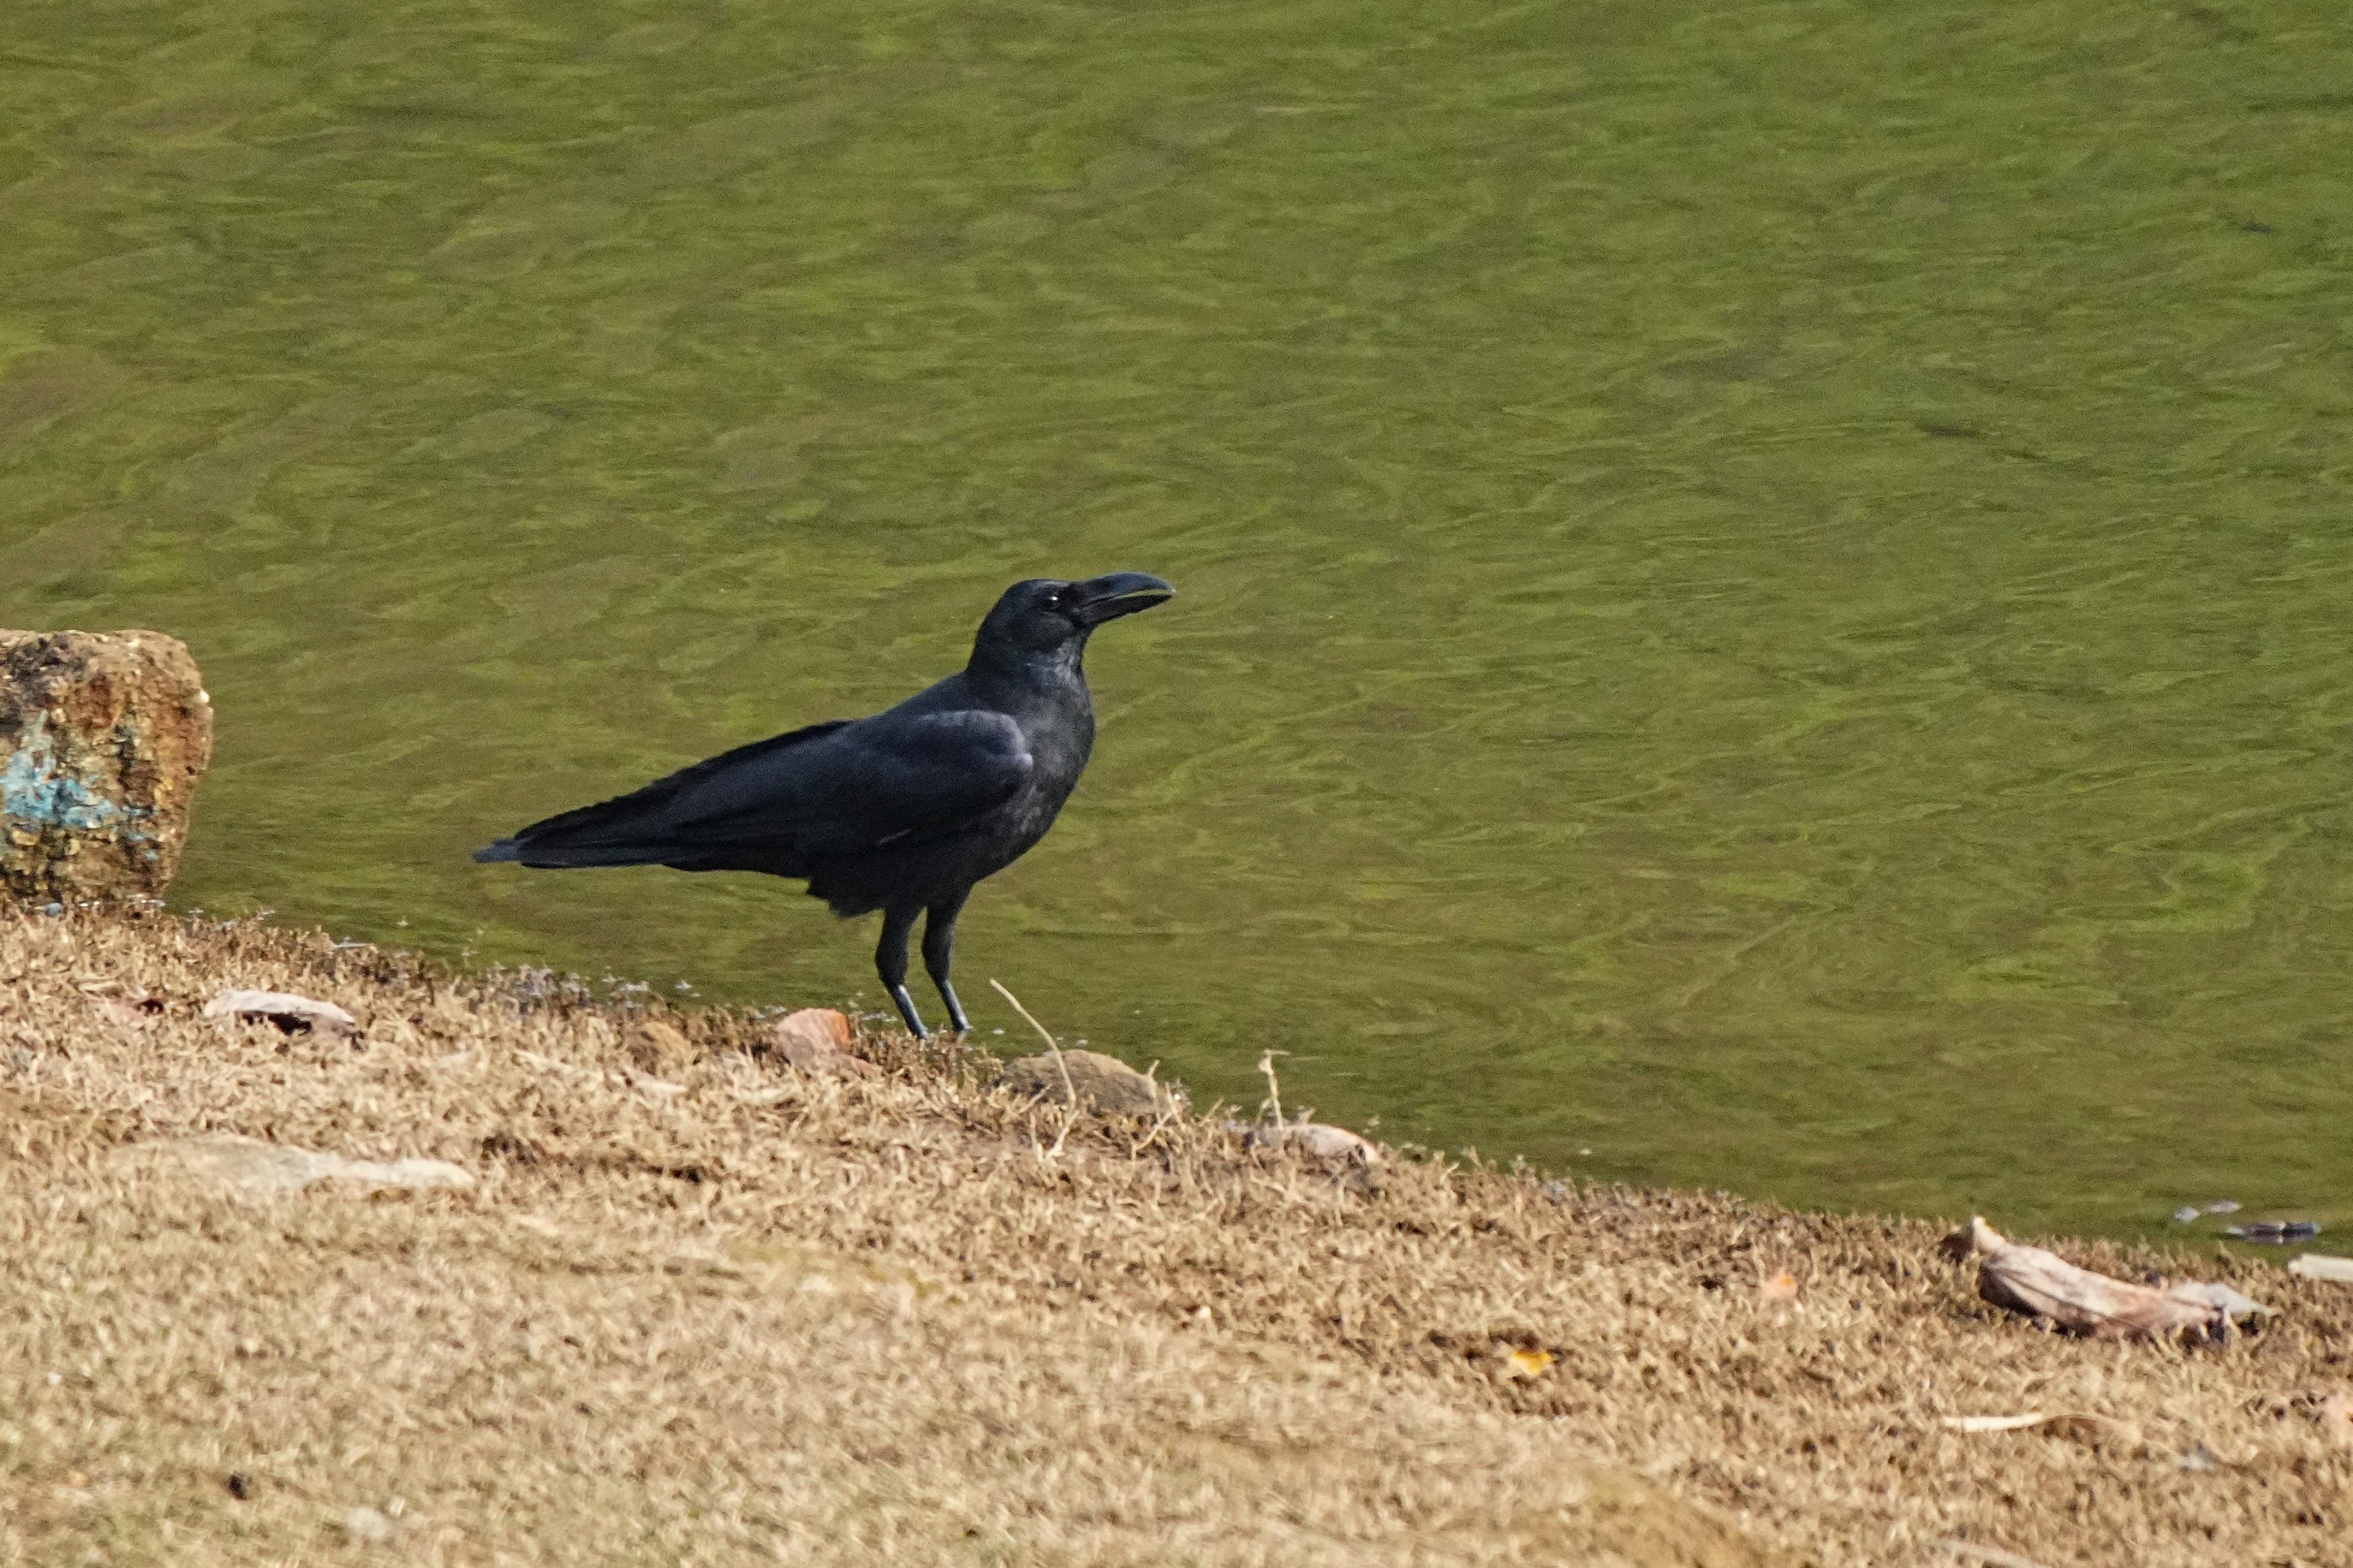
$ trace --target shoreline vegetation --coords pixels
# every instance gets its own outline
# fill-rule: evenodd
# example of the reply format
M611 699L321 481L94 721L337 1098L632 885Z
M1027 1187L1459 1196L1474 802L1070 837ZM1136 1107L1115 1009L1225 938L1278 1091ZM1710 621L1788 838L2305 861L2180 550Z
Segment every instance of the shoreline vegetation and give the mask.
M2200 1257L2196 1269L2274 1308L2259 1331L2212 1347L2101 1343L2055 1335L1978 1300L1929 1221L1785 1212L1719 1194L1627 1191L1382 1149L1372 1160L1250 1136L1219 1108L1108 1116L993 1087L998 1065L975 1048L888 1032L792 1041L771 1016L592 996L530 974L475 974L320 933L141 912L0 915L0 1562L217 1563L378 1558L419 1563L1600 1564L1723 1568L1768 1564L2341 1565L2353 1525L2353 1291L2237 1256ZM228 989L294 993L343 1009L293 1029L206 1005ZM2096 1241L2049 1243L2070 1261L2133 1281L2187 1259ZM218 1179L239 1139L302 1173L269 1196Z

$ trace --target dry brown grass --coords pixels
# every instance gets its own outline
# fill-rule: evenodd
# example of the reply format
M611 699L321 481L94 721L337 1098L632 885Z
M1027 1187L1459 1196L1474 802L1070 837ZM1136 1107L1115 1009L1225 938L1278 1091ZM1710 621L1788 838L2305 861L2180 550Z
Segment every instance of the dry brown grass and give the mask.
M981 1090L981 1062L888 1036L861 1043L888 1070L874 1079L804 1078L765 1053L753 1019L668 1014L692 1048L631 1036L638 1014L425 971L401 956L257 927L0 918L0 1563L299 1561L1141 1564L1765 1563L1774 1550L1824 1564L1953 1563L1948 1537L2062 1565L2353 1564L2353 1446L2322 1408L2353 1376L2353 1292L2240 1261L2200 1265L2283 1310L2263 1336L2217 1352L2094 1346L2046 1335L1975 1302L1925 1224L1782 1214L1720 1197L1555 1188L1504 1173L1390 1158L1374 1182L1242 1142L1206 1117L1160 1128L1082 1121L1051 1158L1060 1114ZM154 1152L166 1139L222 1130L362 1157L454 1160L482 1178L473 1191L370 1197L324 1189L259 1204L201 1191ZM343 1004L368 1026L364 1046L199 1020L204 999L229 984L301 991ZM2097 1448L2047 1431L1964 1436L1941 1417L2037 1409L2102 1415L2139 1429ZM2119 1273L2166 1264L2093 1244L2062 1250Z

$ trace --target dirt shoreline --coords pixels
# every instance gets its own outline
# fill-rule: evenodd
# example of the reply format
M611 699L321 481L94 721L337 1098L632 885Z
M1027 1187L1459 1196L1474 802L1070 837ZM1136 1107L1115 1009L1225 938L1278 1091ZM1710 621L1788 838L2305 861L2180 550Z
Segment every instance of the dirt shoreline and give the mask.
M1786 1213L1720 1195L1583 1187L1386 1152L1373 1171L1245 1143L1216 1116L1114 1121L987 1090L987 1058L887 1034L859 1038L871 1077L795 1069L748 1014L627 1005L291 931L140 917L0 917L0 1562L219 1563L376 1556L417 1563L1333 1563L1894 1564L2353 1565L2352 1292L2234 1257L2199 1265L2279 1310L2261 1335L2216 1350L2095 1345L2047 1334L1977 1301L1928 1222ZM372 1162L446 1161L470 1184L406 1193L332 1181L264 1199L210 1184L184 1141L229 1134ZM203 1018L204 1002L229 986L295 991L349 1009L360 1039ZM2053 1242L2070 1259L2131 1278L2181 1262L2098 1242ZM2104 1418L2011 1433L1958 1432L1947 1418L2037 1411Z

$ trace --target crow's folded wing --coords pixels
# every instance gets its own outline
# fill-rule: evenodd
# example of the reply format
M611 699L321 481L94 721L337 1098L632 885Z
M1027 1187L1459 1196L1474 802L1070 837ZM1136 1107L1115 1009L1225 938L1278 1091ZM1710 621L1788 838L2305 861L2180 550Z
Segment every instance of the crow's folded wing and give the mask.
M798 873L809 858L845 854L948 833L1013 796L1031 772L1030 749L1017 722L999 711L955 710L917 714L888 712L853 722L832 722L738 748L607 802L548 818L492 847L483 856L548 867L658 862L685 868L756 868Z
M1033 765L1029 745L1015 720L998 711L956 710L914 715L887 713L844 727L816 743L715 772L681 793L677 804L680 837L684 840L788 839L804 855L837 855L949 832L1009 799L1028 778Z

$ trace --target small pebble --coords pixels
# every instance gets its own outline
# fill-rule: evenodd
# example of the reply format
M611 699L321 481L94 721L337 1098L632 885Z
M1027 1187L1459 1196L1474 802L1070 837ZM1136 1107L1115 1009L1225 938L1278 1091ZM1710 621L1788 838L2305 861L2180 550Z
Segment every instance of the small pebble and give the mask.
M2203 1211L2194 1206L2185 1206L2175 1211L2172 1215L2173 1221L2178 1224L2189 1224L2200 1218Z
M2242 1205L2235 1201L2225 1199L2209 1203L2205 1206L2205 1213L2216 1215L2225 1215L2238 1212Z

